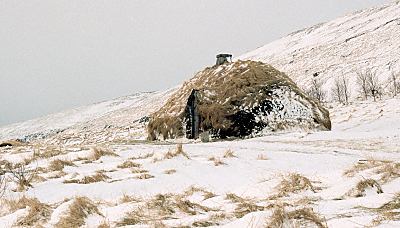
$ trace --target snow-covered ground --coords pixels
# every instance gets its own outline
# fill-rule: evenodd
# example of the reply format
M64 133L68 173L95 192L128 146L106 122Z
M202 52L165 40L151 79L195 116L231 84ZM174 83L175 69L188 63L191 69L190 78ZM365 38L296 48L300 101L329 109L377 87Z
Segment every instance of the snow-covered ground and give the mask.
M105 221L112 227L119 225L135 224L134 220L124 220L132 210L141 216L142 220L138 222L137 227L158 226L162 223L167 226L193 226L198 224L231 227L263 227L267 225L271 215L278 205L283 205L289 211L301 208L310 208L325 220L329 227L359 227L375 224L382 215L376 210L367 208L378 208L390 201L400 190L400 98L395 98L376 102L369 101L359 102L346 106L330 104L333 130L329 132L297 132L276 134L253 139L206 143L183 143L183 154L174 154L177 142L161 144L134 143L128 144L108 144L107 148L111 149L117 156L101 156L97 159L91 157L93 150L88 147L32 145L11 149L2 149L0 158L16 163L24 160L32 160L26 169L37 169L39 178L35 178L33 185L24 192L12 192L18 187L10 182L4 199L17 199L23 195L37 199L41 202L50 205L51 212L43 222L44 227L56 226L61 217L68 214L69 206L77 196L85 196L92 200L99 208L100 215L92 214L85 221L86 227L95 227ZM316 192L306 188L283 194L278 184L292 173L300 174L310 180ZM29 207L10 213L7 209L7 203L3 203L0 215L0 227L7 227L15 224L28 213ZM381 185L383 193L377 194L373 187L367 188L363 197L351 193L359 182L371 178ZM149 206L158 194L164 194L169 206L175 211L166 213L159 208L155 209ZM345 171L360 162L366 164L377 164L363 170L345 175ZM50 162L57 159L72 161L73 166L67 165L60 169L51 168ZM108 177L95 183L85 183L86 178L101 173ZM387 173L378 171L386 165L393 167L388 180L384 178ZM400 225L398 221L383 221L381 226L395 227ZM134 165L120 166L130 160ZM44 156L49 150L52 155ZM184 201L187 208L180 205ZM380 160L393 162L387 162L379 163Z
M367 69L376 70L382 84L387 89L388 79L392 73L400 73L400 5L399 0L389 4L356 12L326 23L322 23L315 26L298 31L264 46L237 57L239 59L248 59L265 62L288 74L301 88L309 88L314 74L318 74L317 79L324 83L324 90L330 94L334 80L341 75L349 78L352 89L352 98L357 96L356 78L358 72L363 72Z
M332 131L282 132L251 139L204 143L184 140L161 142L150 142L143 140L146 136L142 118L159 109L176 88L164 92L142 93L0 128L0 142L9 139L38 139L12 148L0 148L0 166L7 171L6 191L2 195L3 183L0 177L0 227L22 227L33 226L54 227L114 227L119 226L142 227L282 227L311 226L326 227L362 227L367 226L400 227L400 97L374 101L354 101L347 105L328 103L332 124ZM321 25L295 33L238 58L266 61L286 73L302 86L306 86L316 71L325 82L325 90L336 76L343 74L354 79L356 70L373 66L379 71L381 80L385 81L392 70L399 70L400 24L400 4L393 3L383 7L361 11ZM356 88L353 84L353 99Z

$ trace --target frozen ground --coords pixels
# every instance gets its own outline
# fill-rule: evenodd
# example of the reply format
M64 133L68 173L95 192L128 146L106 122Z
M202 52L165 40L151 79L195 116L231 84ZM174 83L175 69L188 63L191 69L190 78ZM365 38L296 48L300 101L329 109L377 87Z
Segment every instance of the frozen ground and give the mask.
M33 186L19 193L14 182L9 182L0 211L0 227L10 227L28 215L29 206L10 212L10 199L17 200L24 195L29 198L36 198L41 202L48 205L51 211L37 222L45 227L61 226L60 219L68 215L70 206L77 196L86 196L98 206L99 212L90 214L84 221L85 227L96 227L102 223L110 226L159 227L163 224L168 227L189 226L262 227L267 227L273 212L282 207L289 212L297 209L310 208L330 227L361 227L369 225L379 225L383 227L395 227L400 225L398 214L399 207L390 210L376 209L389 202L400 192L400 98L374 102L360 102L345 106L330 103L333 126L332 132L307 132L283 133L253 139L206 143L183 142L183 153L175 153L177 141L160 144L129 144L79 145L52 147L44 144L28 145L11 149L2 149L0 157L14 163L30 161L26 169L36 169L38 177L33 180ZM375 186L367 187L365 191L355 189L359 181L374 179L382 187L383 193L377 195ZM296 179L296 173L310 180L311 184L299 189L284 189L280 183L287 178L287 185L301 186L305 179ZM93 146L107 148L117 154L93 157ZM60 168L51 167L51 161L59 159L74 163ZM298 223L308 226L312 225L299 218L285 223L292 225ZM86 177L104 173L105 178L95 181ZM351 170L354 164L359 164L357 169L344 175L346 170ZM131 217L139 216L139 220L127 220L129 212ZM385 217L387 212L393 212L395 217Z
M5 193L0 177L0 227L80 227L114 227L119 226L142 227L279 227L313 226L326 227L400 227L400 98L371 101L356 101L346 106L334 103L327 104L330 111L333 129L329 132L283 132L252 139L203 143L190 141L146 142L143 118L160 108L176 88L164 92L142 93L0 128L0 141L18 138L33 140L29 143L14 147L0 149L0 166L6 170L7 183ZM381 82L385 83L390 73L399 70L399 27L400 4L395 2L385 6L354 13L330 22L297 32L238 58L265 61L285 72L301 86L306 87L315 72L325 84L325 90L329 91L333 80L341 74L351 79L353 100L356 96L355 71L372 67L378 71Z

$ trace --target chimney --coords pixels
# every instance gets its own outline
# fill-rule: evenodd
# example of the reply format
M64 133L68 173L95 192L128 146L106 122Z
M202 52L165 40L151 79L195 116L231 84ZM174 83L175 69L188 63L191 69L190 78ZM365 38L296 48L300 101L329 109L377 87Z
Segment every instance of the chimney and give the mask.
M217 67L219 65L221 65L227 62L232 62L232 55L230 54L219 54L215 57L217 58L216 63Z

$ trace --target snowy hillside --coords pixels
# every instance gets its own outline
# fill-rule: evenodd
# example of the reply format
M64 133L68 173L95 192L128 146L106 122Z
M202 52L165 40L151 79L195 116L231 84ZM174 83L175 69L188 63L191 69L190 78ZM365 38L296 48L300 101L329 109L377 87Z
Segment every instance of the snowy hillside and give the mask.
M325 83L324 89L328 92L330 92L335 78L343 75L350 78L353 98L357 96L355 81L357 72L362 71L368 68L376 70L380 79L383 84L387 83L388 78L392 72L400 72L400 3L398 2L379 7L368 9L353 13L329 22L320 24L300 31L295 32L285 37L238 57L238 59L245 59L256 60L266 62L286 73L301 87L308 88L312 79L314 74L317 73L320 80Z
M50 115L40 118L10 125L0 128L0 141L11 139L36 139L58 137L53 140L67 140L68 137L72 138L84 135L88 137L95 134L102 139L113 136L105 135L109 132L101 130L108 129L113 130L113 133L129 134L129 127L133 125L136 126L141 118L153 112L159 108L174 89L161 92L138 93L133 95L111 100Z
M82 227L135 227L139 228L188 227L264 228L299 227L400 227L400 97L361 101L356 100L347 105L336 103L326 103L333 130L318 132L311 130L271 133L262 137L243 140L217 141L206 143L192 140L144 141L146 117L160 109L178 88L162 92L142 93L96 104L0 128L0 143L7 139L37 139L11 147L0 147L0 227L55 227L59 228ZM393 3L387 6L361 11L312 28L297 32L240 57L244 59L262 60L290 75L298 84L306 86L316 72L326 81L326 90L337 75L344 74L354 80L356 69L374 66L379 70L382 82L392 70L400 70L400 20L400 4Z

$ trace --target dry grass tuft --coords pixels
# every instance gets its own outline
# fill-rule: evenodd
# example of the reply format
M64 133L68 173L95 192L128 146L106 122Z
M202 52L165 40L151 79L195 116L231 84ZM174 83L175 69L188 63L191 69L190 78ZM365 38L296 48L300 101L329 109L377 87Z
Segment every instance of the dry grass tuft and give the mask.
M194 186L190 186L183 194L183 196L187 197L188 196L192 196L194 193L199 192L203 194L204 200L206 200L212 198L216 196L217 195L203 188L198 187Z
M266 155L262 154L258 154L257 159L258 160L269 160L269 159Z
M182 196L169 194L159 194L152 199L147 202L142 206L133 211L128 213L122 221L118 223L119 226L123 226L141 224L153 224L160 221L167 219L174 218L175 213L184 213L190 215L195 215L201 212L207 212L213 209L211 209L195 203L190 202L190 201L183 198Z
M222 222L228 220L232 219L232 216L229 215L225 213L220 212L218 213L214 213L210 215L207 219L203 219L198 221L193 222L191 225L191 227L202 227L219 226L225 223Z
M49 167L47 168L51 171L61 171L63 170L65 166L75 166L75 164L73 162L65 160L58 159L54 159L56 160L51 161Z
M347 194L346 192L346 196L355 197L364 197L366 194L366 190L370 188L375 188L377 193L379 194L383 193L383 191L380 184L375 180L371 179L365 179L358 182L355 188L351 189Z
M237 204L235 210L234 209L234 214L236 218L241 218L246 215L253 212L260 211L264 211L266 208L263 206L261 206L257 205L255 201L251 199L248 199L240 197L233 193L230 193L226 194L226 199L231 201L232 202Z
M150 171L143 169L136 168L134 169L129 170L132 172L130 173L137 174L147 173Z
M92 153L90 157L89 158L90 160L95 161L99 159L103 156L112 156L116 157L120 156L118 155L110 149L102 148L98 147L94 147L90 150L92 150Z
M141 199L128 195L124 193L120 200L118 201L121 203L126 203L137 202L141 202Z
M154 156L154 153L148 153L146 154L140 155L131 157L130 159L135 160L145 159L150 158Z
M241 197L236 195L237 194L232 193L228 193L228 195L227 193L225 199L232 201L234 203L239 203L243 201L245 201L245 199Z
M246 215L250 213L260 211L264 211L266 207L257 205L253 200L247 200L237 204L237 206L235 209L234 214L236 218L241 218Z
M149 179L154 178L154 176L150 174L146 173L142 173L142 174L136 177L136 179Z
M354 175L363 171L381 166L388 163L391 163L391 161L379 160L377 160L373 158L369 158L369 159L357 161L359 162L357 163L352 167L344 172L344 176L345 175L349 177L354 177Z
M399 221L400 219L400 193L396 193L392 199L393 200L391 200L380 207L378 208L367 208L370 210L374 212L378 213L378 217L373 220L373 226L377 226L381 224L385 221Z
M380 180L383 183L387 183L391 181L400 177L400 163L386 160L377 160L372 158L365 160L361 160L351 168L350 169L345 171L344 175L348 175L346 176L352 177L356 174L367 170L374 169L374 173L379 174L381 175Z
M169 151L164 155L164 159L171 159L180 155L184 156L185 158L190 159L190 158L187 153L183 150L183 148L182 144L177 144L176 149L175 151Z
M285 197L289 195L291 193L297 193L303 191L310 190L315 193L318 190L320 190L320 188L314 186L310 180L310 179L301 175L297 173L291 173L282 179L280 183L275 187L278 192L276 195L271 197L272 199L275 198Z
M175 169L167 169L169 170L165 170L164 173L165 174L169 175L173 174L177 172Z
M25 195L24 197L20 199L17 203L20 208L24 206L24 207L28 207L28 215L22 218L18 219L15 225L17 226L26 227L35 225L39 227L39 223L41 223L45 222L50 218L52 211L51 207L49 205L42 203L38 200L36 198L34 199L25 198Z
M84 225L85 223L85 219L89 216L87 215L97 214L101 216L103 216L102 215L95 204L88 198L86 197L77 197L71 205L69 206L68 213L62 217L59 221L55 226L57 228L78 228Z
M270 228L293 227L311 227L311 224L315 225L320 228L327 228L326 220L319 215L314 212L312 208L303 208L288 212L283 206L277 206L266 225L266 227Z
M95 174L90 176L86 176L81 179L64 180L64 182L62 183L68 184L70 183L85 184L95 183L105 181L111 178L102 173L97 173Z
M109 222L110 221L104 220L103 220L101 224L98 224L100 225L96 228L111 228L111 226Z
M40 149L34 151L34 157L38 158L42 158L45 159L54 157L60 155L65 154L65 150L64 152L61 148L50 147L46 147L46 148L39 150Z
M130 161L126 161L121 164L116 167L121 169L125 168L140 168L141 166L141 164Z
M381 174L381 179L380 179L383 183L387 183L391 181L400 177L400 163L396 163L392 162L394 163L386 163L384 164L376 170L377 175L378 174Z
M229 149L225 151L223 157L224 158L237 158L237 157L234 152L230 149Z
M47 178L51 179L55 179L63 177L67 175L67 173L61 170L61 171L56 172L58 173L53 174Z
M32 205L40 203L37 199L33 198L28 198L25 195L18 199L4 199L4 205L6 205L8 209L8 211L12 213L20 209L26 208L28 205Z
M213 157L211 157L207 160L212 161L213 161L214 165L216 166L227 165L221 158L212 156Z

